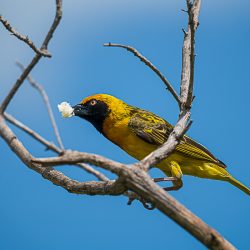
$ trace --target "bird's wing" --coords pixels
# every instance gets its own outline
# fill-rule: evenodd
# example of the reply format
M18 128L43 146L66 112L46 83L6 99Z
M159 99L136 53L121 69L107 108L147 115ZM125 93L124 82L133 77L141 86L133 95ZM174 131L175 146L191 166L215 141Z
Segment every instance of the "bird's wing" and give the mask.
M163 119L150 112L140 110L140 111L137 110L132 116L129 122L129 128L140 138L148 143L159 146L166 142L169 136L173 129L173 126ZM175 150L180 153L186 156L194 159L201 160L209 162L214 163L224 168L227 166L211 154L205 147L186 136L184 136L180 143Z
M226 168L226 166L223 162L219 160L209 151L202 145L196 142L187 136L184 136L179 145L177 145L176 150L181 153L189 157L196 159L203 160L209 162L214 163L220 166L221 167Z
M129 128L139 137L143 140L151 144L156 145L162 145L168 138L173 128L174 127L161 118L157 116L152 113L142 110L139 111L134 113L131 118L129 122Z

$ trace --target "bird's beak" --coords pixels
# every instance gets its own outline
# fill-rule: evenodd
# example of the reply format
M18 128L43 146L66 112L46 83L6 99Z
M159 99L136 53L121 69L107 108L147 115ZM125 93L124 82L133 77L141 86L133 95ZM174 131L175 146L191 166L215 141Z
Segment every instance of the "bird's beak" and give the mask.
M73 112L75 116L77 116L84 117L88 115L88 111L86 107L81 104L76 104L78 105L73 106Z

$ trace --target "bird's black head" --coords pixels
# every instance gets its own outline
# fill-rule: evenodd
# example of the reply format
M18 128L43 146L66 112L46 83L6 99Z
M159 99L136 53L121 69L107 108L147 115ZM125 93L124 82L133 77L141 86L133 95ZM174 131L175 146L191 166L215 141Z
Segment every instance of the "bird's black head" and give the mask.
M98 131L102 133L103 122L108 115L109 111L108 105L104 102L96 99L91 99L86 102L79 104L78 104L73 107L75 116L78 116L88 121L93 124Z

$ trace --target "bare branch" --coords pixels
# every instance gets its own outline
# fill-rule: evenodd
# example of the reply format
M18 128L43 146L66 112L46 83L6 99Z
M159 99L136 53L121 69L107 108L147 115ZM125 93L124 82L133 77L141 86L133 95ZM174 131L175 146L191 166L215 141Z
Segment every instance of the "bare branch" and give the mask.
M28 36L25 36L21 34L12 27L9 22L0 15L0 21L9 32L20 40L26 43L29 47L33 49L35 53L39 54L46 57L51 57L51 55L47 50L43 49L38 49L35 45L29 38Z
M182 63L181 86L181 92L180 96L182 109L187 109L188 111L191 107L193 99L193 94L194 74L195 52L195 33L199 23L198 18L200 10L201 0L194 0L193 3L187 0L187 4L188 12L189 19L188 30L184 32L184 39L182 53Z
M82 163L77 163L76 166L78 166L80 168L93 175L98 179L102 181L106 181L105 182L109 181L109 178L108 178L103 174L92 167L86 164Z
M17 138L10 128L5 124L3 116L0 116L0 136L4 139L11 149L20 159L25 165L42 175L46 179L50 180L54 184L62 187L68 191L72 193L82 194L97 195L118 195L123 193L127 190L121 184L120 182L115 181L95 182L97 181L84 182L80 182L71 179L66 176L61 172L58 171L51 168L43 168L40 164L36 164L32 161L33 157L23 145Z
M28 74L27 79L33 88L34 87L39 92L43 99L49 115L52 126L54 130L55 135L58 143L61 149L65 149L64 148L60 134L56 123L52 109L50 103L49 98L46 92L43 87L43 86L38 83L29 75ZM25 68L23 64L18 61L16 63L17 65L22 71L26 69Z
M143 62L157 74L167 87L167 88L170 92L177 102L180 107L180 99L178 95L170 83L167 79L152 63L136 49L130 46L120 44L108 43L107 43L103 45L107 47L118 47L123 48L131 52Z
M31 129L30 128L19 121L12 116L6 113L4 113L4 115L5 119L28 134L36 140L40 142L42 144L46 146L46 148L51 150L59 154L63 154L63 150L57 147L54 143L50 142L45 139L40 135L36 132ZM109 181L109 180L105 175L91 167L86 164L82 163L79 163L75 165L77 166L91 174L92 174L98 178L100 180L105 181Z
M42 56L41 54L36 54L32 60L17 80L9 92L4 99L0 107L0 114L4 114L3 113L7 107L13 97L28 75L35 66L38 63ZM56 0L56 14L53 22L43 43L41 47L41 50L47 50L47 47L49 42L52 37L54 32L58 25L62 16L62 0Z
M190 109L192 104L193 98L194 67L195 49L195 32L198 26L198 18L200 7L200 0L195 0L192 5L189 0L187 0L188 13L189 17L189 25L188 32L184 32L184 39L182 53L182 69L181 92L181 108L178 122L174 128L167 141L163 145L143 159L138 165L143 167L146 170L150 168L150 166L157 164L168 156L174 151L175 147L179 144L182 137L187 130L191 126L192 122L188 123L190 116Z
M163 145L143 159L138 165L142 167L147 170L153 165L157 164L168 156L173 152L175 148L180 142L184 133L188 130L192 123L191 121L188 123L190 116L190 109L192 104L193 98L194 69L195 51L195 32L198 26L198 17L200 9L200 0L195 0L192 5L189 0L187 0L188 13L189 17L189 25L188 32L184 32L184 39L182 53L182 69L181 92L181 108L178 122L174 128L167 141Z
M63 152L53 143L48 141L27 126L22 123L9 114L5 113L4 112L4 117L7 121L11 123L22 130L28 134L36 140L40 142L42 144L46 146L46 148L51 150L59 154L59 153Z
M102 167L103 168L110 171L115 174L119 176L124 172L127 166L121 163L116 162L99 155L86 153L82 152L67 150L66 150L63 155L58 157L40 158L36 158L32 159L32 162L39 163L43 165L44 167L57 166L68 164L70 165L82 162L83 163L87 163Z
M27 76L37 63L40 60L41 56L40 54L36 54L35 56L30 63L26 68L13 86L10 91L6 96L3 101L0 107L0 114L2 114L5 110L13 97L26 78Z
M151 202L154 206L186 229L210 249L235 249L232 245L219 235L216 231L212 229L178 202L162 189L148 176L146 172L139 169L134 165L129 168L124 165L123 170L113 171L118 173L123 182L120 182L125 186L139 195L144 200L143 205L147 201ZM78 152L72 151L61 157L57 157L37 159L33 159L32 162L40 163L46 166L65 164L73 164L77 161L89 162L89 163L98 165L106 169L111 169L111 164L114 166L120 166L120 163L112 162L109 160L99 156ZM108 163L108 167L103 164Z
M41 49L45 49L47 50L48 45L53 36L54 33L58 25L59 24L62 17L62 0L56 0L56 11L55 15L54 20L49 30L41 47Z

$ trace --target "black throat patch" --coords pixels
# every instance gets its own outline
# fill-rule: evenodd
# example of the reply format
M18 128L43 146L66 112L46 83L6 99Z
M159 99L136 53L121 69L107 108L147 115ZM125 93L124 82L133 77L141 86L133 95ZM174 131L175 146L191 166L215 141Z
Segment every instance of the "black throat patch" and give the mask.
M85 111L84 113L79 112L77 115L78 116L90 122L99 132L103 134L103 124L105 119L108 115L110 111L107 104L101 101L97 100L95 105L91 105L91 99L90 101L84 104L83 107Z

